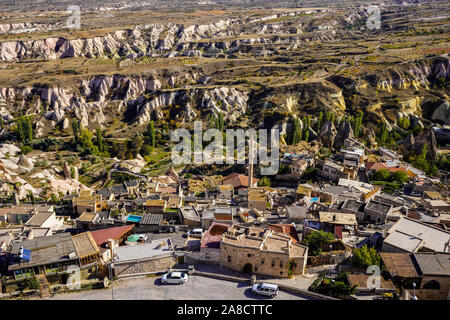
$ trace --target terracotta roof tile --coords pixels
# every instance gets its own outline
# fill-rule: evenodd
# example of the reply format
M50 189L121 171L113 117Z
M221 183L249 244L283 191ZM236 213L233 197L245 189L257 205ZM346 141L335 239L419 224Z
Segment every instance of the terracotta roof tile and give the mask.
M130 231L134 228L134 224L131 224L131 225L116 227L104 229L93 231L91 231L91 234L94 239L97 246L101 246L109 240L107 239L112 239L117 240L119 239L128 232Z

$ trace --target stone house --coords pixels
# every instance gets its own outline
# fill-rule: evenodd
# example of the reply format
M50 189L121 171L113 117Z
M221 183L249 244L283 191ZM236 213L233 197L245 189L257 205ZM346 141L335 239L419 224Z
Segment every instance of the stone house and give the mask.
M316 167L319 167L318 174L322 177L328 179L337 183L340 178L349 179L354 179L356 175L356 171L354 169L344 166L332 161L328 160L323 161L318 159Z
M97 212L102 210L102 198L101 194L93 194L92 190L81 190L79 195L73 198L72 201L73 207L79 216L80 215L85 212Z
M165 212L167 202L164 200L148 200L143 204L144 208L144 212L146 213L155 214L160 214Z
M307 261L308 248L296 242L287 234L276 232L272 230L255 226L247 227L239 225L233 225L223 234L220 245L220 265L239 272L267 275L278 277L287 277L291 273L299 275L304 275Z
M365 203L354 199L347 199L342 205L340 210L345 213L349 213L354 214L358 222L360 222L364 221L364 211Z
M250 188L248 194L248 209L266 210L268 206L268 199L265 188Z
M366 205L364 209L364 220L367 221L378 224L385 224L387 220L388 215L392 212L392 205L390 205L379 202L372 200L370 200Z

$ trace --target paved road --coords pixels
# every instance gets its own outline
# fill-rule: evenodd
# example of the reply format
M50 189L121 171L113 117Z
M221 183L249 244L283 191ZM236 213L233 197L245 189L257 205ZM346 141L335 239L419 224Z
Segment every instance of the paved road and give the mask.
M224 300L255 300L262 299L264 300L272 298L261 296L252 295L250 285L215 279L197 276L190 276L188 282L183 285L162 285L159 277L145 277L120 280L115 282L114 291L114 298L125 300ZM111 288L72 293L58 294L50 298L52 300L111 300ZM306 300L306 297L295 295L280 291L274 300Z

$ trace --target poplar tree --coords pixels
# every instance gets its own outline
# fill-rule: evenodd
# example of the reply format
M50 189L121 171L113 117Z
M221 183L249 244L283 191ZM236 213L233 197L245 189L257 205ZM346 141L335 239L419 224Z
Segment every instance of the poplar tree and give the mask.
M148 134L149 144L153 147L155 147L156 143L156 135L154 126L154 122L153 120L149 122L147 129L147 136Z

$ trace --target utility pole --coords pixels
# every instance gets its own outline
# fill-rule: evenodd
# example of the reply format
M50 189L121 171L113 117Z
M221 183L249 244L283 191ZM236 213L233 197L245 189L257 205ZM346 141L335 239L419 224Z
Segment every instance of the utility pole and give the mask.
M113 268L113 260L114 256L113 249L114 240L110 239L108 242L110 250L111 261L110 264L110 270L111 288L112 300L114 300L114 291Z
M416 284L414 281L413 286L413 293L414 291L412 300L418 300L416 296L415 290L416 286Z

